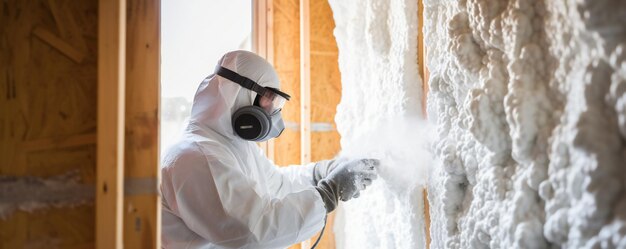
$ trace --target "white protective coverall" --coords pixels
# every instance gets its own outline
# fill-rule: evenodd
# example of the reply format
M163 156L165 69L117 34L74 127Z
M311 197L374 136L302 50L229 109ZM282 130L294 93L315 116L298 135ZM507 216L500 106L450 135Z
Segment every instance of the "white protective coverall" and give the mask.
M201 83L194 98L189 124L180 142L171 147L163 158L162 181L162 247L167 248L283 248L311 237L323 227L326 211L323 200L314 187L313 172L314 164L279 168L266 158L256 143L241 139L234 134L231 124L232 114L241 107L252 105L257 94L213 73ZM244 51L234 51L223 56L218 64L255 81L265 87L279 88L279 78L271 65L253 53Z

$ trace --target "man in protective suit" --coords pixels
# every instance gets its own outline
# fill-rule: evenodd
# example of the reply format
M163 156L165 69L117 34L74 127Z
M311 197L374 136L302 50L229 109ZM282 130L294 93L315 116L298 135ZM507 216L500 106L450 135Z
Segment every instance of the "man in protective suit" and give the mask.
M194 98L189 124L181 140L168 150L163 160L162 179L162 244L164 248L284 248L307 239L322 229L327 214L335 209L339 199L345 201L357 197L363 189L376 179L376 168L380 162L374 159L361 159L357 160L339 159L318 162L300 166L278 167L266 158L255 142L266 140L279 135L285 127L279 112L290 96L280 91L279 79L274 69L267 61L253 53L245 51L233 51L224 55L220 60L214 74L210 75L200 84Z

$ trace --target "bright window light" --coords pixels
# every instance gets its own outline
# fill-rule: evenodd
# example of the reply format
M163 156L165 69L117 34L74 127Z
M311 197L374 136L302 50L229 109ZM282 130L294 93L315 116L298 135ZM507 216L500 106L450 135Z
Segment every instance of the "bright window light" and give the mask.
M205 77L212 73L217 62L224 53L237 49L251 50L252 30L252 0L163 0L161 18L161 135L161 156L174 143L175 143L186 126L191 109L191 104L198 85Z

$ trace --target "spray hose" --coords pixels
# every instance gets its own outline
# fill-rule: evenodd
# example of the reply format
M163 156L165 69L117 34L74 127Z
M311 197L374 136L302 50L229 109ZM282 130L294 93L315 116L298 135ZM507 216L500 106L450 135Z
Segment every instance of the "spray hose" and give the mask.
M327 224L327 216L325 216L324 223L324 225L320 233L320 234L315 242L312 246L311 249L315 249L320 241L323 235L325 228Z

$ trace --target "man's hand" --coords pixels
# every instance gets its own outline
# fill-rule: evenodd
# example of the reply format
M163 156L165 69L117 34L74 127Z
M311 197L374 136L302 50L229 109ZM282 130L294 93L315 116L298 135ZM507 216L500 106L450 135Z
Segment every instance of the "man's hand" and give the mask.
M363 190L373 182L377 177L377 169L380 163L378 159L359 159L361 160L343 161L336 161L326 169L327 176L319 181L316 187L324 200L327 212L334 210L339 198L343 201L347 201L353 198L360 196L360 191Z

